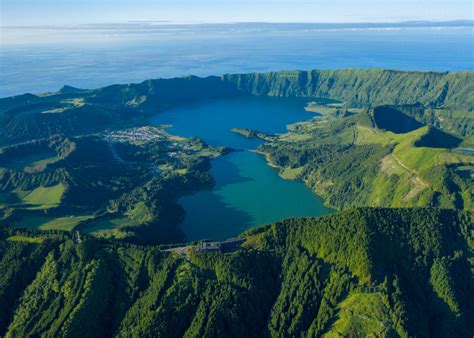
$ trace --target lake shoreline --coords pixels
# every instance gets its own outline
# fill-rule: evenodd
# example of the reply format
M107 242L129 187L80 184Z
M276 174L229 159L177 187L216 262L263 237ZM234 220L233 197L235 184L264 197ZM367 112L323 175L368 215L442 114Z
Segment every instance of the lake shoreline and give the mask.
M267 155L257 148L266 140L245 137L247 136L235 132L238 125L240 130L259 130L258 135L263 136L275 135L286 132L288 125L313 118L315 113L305 111L307 98L291 98L248 96L219 99L173 108L157 115L152 121L157 124L173 125L169 130L172 134L184 137L198 137L211 146L223 146L227 148L227 152L211 160L211 175L214 181L213 188L198 191L179 199L178 203L184 208L186 214L180 226L188 240L212 239L218 240L232 237L249 228L292 217L318 217L334 211L325 207L324 200L302 182L281 175L282 169L270 161ZM209 210L213 211L211 216Z

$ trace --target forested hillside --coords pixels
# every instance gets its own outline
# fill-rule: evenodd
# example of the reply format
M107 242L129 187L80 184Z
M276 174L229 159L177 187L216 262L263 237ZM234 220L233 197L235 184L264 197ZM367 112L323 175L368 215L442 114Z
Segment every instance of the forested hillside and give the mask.
M228 97L256 95L263 96L304 97L313 102L306 108L317 113L314 119L295 125L284 135L267 135L257 130L249 131L233 125L233 131L248 137L260 137L267 141L260 149L285 178L302 180L325 199L326 205L339 209L365 206L384 207L435 207L474 210L474 176L473 136L474 72L447 73L402 71L376 69L299 71L253 74L235 74L202 78L191 76L181 78L148 80L138 84L114 85L92 90L78 89L66 86L56 93L26 94L0 100L0 220L9 226L48 229L76 230L130 240L153 240L157 243L181 241L184 235L178 227L184 212L175 201L182 195L212 185L208 160L225 153L223 149L212 148L197 139L186 139L167 134L162 127L154 128L150 118L156 114L166 114L170 108L192 102Z
M259 149L271 164L280 168L280 174L285 178L302 180L315 191L324 197L327 205L339 209L365 206L384 207L435 207L474 210L474 155L468 151L462 151L462 147L473 148L472 140L468 138L459 138L430 126L425 126L408 115L392 106L380 106L374 109L356 109L330 105L310 105L307 109L322 112L311 120L291 125L287 133L270 137L263 136L266 142Z
M0 121L3 127L0 131L0 144L9 144L61 133L69 136L144 123L147 116L167 109L171 106L209 99L245 95L261 95L291 97L326 98L337 100L351 107L374 107L380 105L395 105L399 106L416 105L417 110L407 109L414 118L462 136L473 135L474 84L474 72L448 73L424 72L412 72L376 69L346 69L330 71L304 71L240 74L201 78L193 76L170 79L148 80L138 84L114 85L94 90L81 90L66 86L58 92L39 95L26 94L8 98L0 99Z
M237 337L328 336L471 337L473 332L474 290L472 275L473 215L468 213L431 209L375 209L365 208L321 218L293 219L255 229L242 235L246 240L240 249L230 253L190 251L186 259L174 253L161 251L157 246L142 247L85 236L78 238L65 232L41 232L0 228L0 335L10 337L52 336L59 337L158 337L231 336Z
M329 98L338 100L351 107L375 107L381 105L395 105L399 106L416 105L418 109L409 111L413 117L435 126L440 126L448 131L461 135L472 135L474 131L473 111L474 107L474 72L454 73L416 72L376 69L345 69L343 70L325 70L282 72L229 75L224 77L225 81L237 86L240 92L249 93L253 95L262 95L292 97Z
M428 106L437 105L467 107L472 108L474 105L473 86L474 73L470 72L455 73L417 72L377 69L344 69L341 70L285 71L280 72L227 75L223 78L230 83L235 84L239 90L257 95L320 97L326 97L346 101L349 105L372 106L384 104L393 104L398 105L418 102Z
M179 226L184 210L175 202L181 195L212 185L212 178L209 173L210 159L223 153L225 149L210 147L198 139L186 139L168 134L163 127L143 127L79 137L68 138L58 135L0 148L0 225L48 230L77 230L103 237L112 237L128 240L158 243L183 241L184 236Z

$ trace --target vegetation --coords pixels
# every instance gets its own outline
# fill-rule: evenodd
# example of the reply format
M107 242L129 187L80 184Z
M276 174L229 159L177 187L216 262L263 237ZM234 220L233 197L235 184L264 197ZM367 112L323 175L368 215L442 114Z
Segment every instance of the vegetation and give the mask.
M209 147L200 140L179 138L167 133L165 128L144 127L71 138L56 136L3 147L0 153L0 163L7 163L0 171L0 218L4 224L16 227L23 227L47 230L80 230L106 237L114 237L132 241L177 242L184 238L178 226L184 212L175 202L180 196L213 182L208 172L210 159L222 153L224 149ZM59 160L47 163L40 161L35 165L31 164L31 154L46 154L51 157L52 151ZM12 163L30 163L16 167L7 164Z
M0 335L8 337L23 336L107 336L130 337L157 336L175 337L188 336L328 336L370 336L471 337L474 329L471 319L474 314L473 283L469 260L472 255L472 233L473 215L465 212L431 209L375 209L365 208L319 218L293 219L250 230L242 235L246 240L242 248L230 253L192 251L188 259L152 246L143 247L83 235L80 241L67 232L41 232L0 228Z
M149 115L168 108L173 105L214 98L247 95L262 95L288 97L305 97L317 99L316 103L328 103L333 109L337 104L358 109L387 105L399 106L406 114L423 123L431 125L461 136L473 135L473 120L474 98L473 94L474 72L447 73L425 72L413 72L377 69L344 69L242 74L232 74L219 77L198 78L193 76L171 79L148 80L138 84L114 85L94 90L80 90L69 87L56 93L41 95L26 94L8 98L0 99L0 121L2 125L0 132L0 144L11 144L61 134L72 136L128 127L144 122Z
M13 220L10 226L21 228L28 228L44 230L62 230L71 231L76 228L80 224L88 220L93 219L93 215L77 216L70 216L66 217L56 216L43 216L27 215Z
M243 136L249 138L253 138L270 139L274 137L265 133L254 130L249 129L245 128L232 128L231 131L235 133Z
M238 91L254 95L263 95L291 97L325 98L343 102L346 107L361 108L367 108L388 105L401 106L406 114L422 122L462 136L472 135L474 131L473 117L472 113L474 106L473 72L453 73L416 72L376 69L346 69L342 70L326 70L279 72L257 74L250 74L226 75L224 79L226 83L237 86ZM327 102L330 108L334 108L334 102Z
M326 198L327 204L340 209L356 206L434 206L472 210L472 155L455 151L456 146L472 149L474 97L472 93L473 73L410 72L378 69L362 70L347 69L334 71L302 71L255 74L237 74L205 78L191 77L151 80L138 84L115 85L93 90L82 90L66 87L56 93L40 95L25 94L0 100L0 144L5 145L0 151L0 217L8 224L20 225L32 217L50 217L58 219L73 216L93 216L93 221L77 223L77 227L93 233L95 223L102 236L125 238L147 238L145 228L154 230L162 242L180 240L183 235L176 226L181 220L182 212L175 202L180 195L210 184L207 160L221 153L223 149L213 149L194 139L187 140L167 134L164 128L126 128L146 125L149 116L172 106L205 99L249 95L258 95L312 98L307 110L322 113L312 121L293 125L288 134L277 136L240 128L232 130L247 137L260 137L267 142L260 150L264 152L271 163L280 167L282 176L289 179L301 179ZM133 133L145 135L140 141Z
M38 95L26 94L0 100L0 301L0 336L13 337L184 337L204 336L267 337L328 336L472 337L474 332L473 235L474 185L473 72L447 73L352 69L335 71L285 72L151 80L138 84L116 85L88 91L65 87L57 93ZM212 184L209 160L226 152L194 138L186 139L166 133L166 126L146 127L148 116L176 105L199 100L243 95L259 95L312 98L307 110L319 113L313 120L294 124L283 135L268 135L255 130L236 128L232 130L246 137L260 137L266 142L257 150L288 179L300 179L325 198L326 204L345 211L322 218L290 219L242 233L243 246L230 253L201 251L191 245L180 247L139 246L131 243L178 243L185 237L178 226L184 214L177 202L179 197Z
M340 209L365 206L400 207L427 206L473 210L474 162L473 154L455 149L463 142L462 138L456 137L432 127L422 126L416 121L400 112L387 120L382 113L393 109L381 107L372 110L344 115L328 112L310 121L295 124L289 128L289 132L267 140L258 150L264 153L270 163L281 168L281 175L286 178L300 179L325 198L328 205Z
M54 207L59 205L60 202L65 189L63 184L58 184L51 187L40 187L36 188L23 198L24 203L31 205L33 205L37 208L45 209Z
M12 241L17 241L21 242L34 243L39 244L43 242L45 238L43 237L35 237L19 235L15 235L7 238L7 240Z

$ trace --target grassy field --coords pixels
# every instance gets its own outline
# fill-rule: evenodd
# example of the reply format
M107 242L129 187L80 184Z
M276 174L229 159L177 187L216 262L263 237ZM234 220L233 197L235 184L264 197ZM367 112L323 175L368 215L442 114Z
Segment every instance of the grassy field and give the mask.
M417 197L417 206L425 206L433 191L442 190L438 177L433 175L433 170L450 165L462 166L471 171L474 169L474 156L469 154L445 148L419 147L415 146L415 142L430 132L430 127L424 127L405 134L395 134L391 132L385 132L362 126L357 127L357 144L371 144L390 145L394 147L392 153L380 160L380 171L372 185L372 193L371 202L375 205L384 204L386 198L390 194L391 206L396 207L404 206L411 200ZM466 202L470 201L469 197Z
M366 126L358 125L357 128L357 133L356 144L362 145L365 144L376 144L385 145L394 144L402 141L408 138L407 137L406 134L396 134L392 132L385 132L371 128ZM417 133L417 130L409 134Z
M327 338L347 336L351 332L358 332L360 336L368 337L373 336L368 334L378 332L379 337L387 336L391 329L391 320L390 320L388 303L384 296L379 293L373 293L357 292L352 294L340 304L338 320L333 324L331 330L323 336Z
M177 168L176 173L180 175L185 175L188 171L188 169L184 168L180 169L178 169Z
M82 230L84 233L93 234L99 237L106 238L112 238L110 237L119 238L123 238L127 236L126 232L121 231L122 228L127 227L134 227L140 224L129 217L123 217L115 218L109 217L111 218L104 218L93 222L88 226Z
M14 235L16 236L11 236L6 239L10 241L24 242L36 244L39 244L45 241L45 237L34 237L19 235Z
M60 217L38 216L26 216L21 218L13 223L12 226L20 228L30 228L44 230L59 230L72 231L77 225L81 223L92 218L94 216L86 215L81 216Z
M128 236L127 231L124 231L123 228L130 228L145 224L153 220L154 216L142 201L135 204L126 212L121 215L112 214L108 216L102 217L89 223L87 227L82 230L83 232L106 238L112 237L117 238L123 238Z
M472 142L469 138L464 140L427 126L405 133L397 133L381 130L371 125L369 115L365 113L343 117L333 116L329 113L307 121L290 125L287 133L279 135L277 139L267 143L267 158L271 163L286 162L279 171L282 177L290 179L302 179L318 193L324 196L330 205L337 208L360 205L395 207L406 207L434 205L445 208L464 208L470 210L474 205L472 197L474 193L472 186L474 174L474 154L457 150L459 143L463 146ZM371 149L369 155L365 154L366 149ZM334 151L340 151L337 156Z
M423 147L415 146L415 142L430 131L429 127L424 127L408 133L402 134L395 134L391 132L384 132L362 126L358 126L356 144L363 144L395 145L393 151L393 155L403 167L407 170L418 172L422 172L435 165L452 164L474 164L474 156L470 154L457 151L445 148Z
M153 222L157 217L156 209L163 203L174 204L174 197L170 197L170 201L157 201L157 195L161 194L161 190L170 189L180 194L181 187L168 188L164 181L172 181L179 185L195 188L200 182L207 183L208 178L200 173L208 172L208 167L205 163L223 152L223 148L210 147L200 140L175 137L165 132L163 127L144 127L112 131L98 135L81 137L70 141L55 136L48 140L47 149L57 149L57 152L46 152L46 139L23 151L24 144L15 145L16 148L7 148L5 159L16 164L20 170L3 169L3 163L0 159L0 179L2 186L0 193L0 217L13 226L40 229L82 230L87 225L80 223L91 218L82 215L102 215L108 202L112 205L120 204L120 210L113 210L108 219L101 217L87 228L87 232L120 238L132 235L138 231L138 226ZM117 152L124 160L116 160L111 145L117 143ZM20 155L36 151L42 153L34 156L26 156ZM61 160L53 165L47 165L58 160L56 153L61 154ZM76 156L68 156L72 150Z
M50 164L57 162L62 159L61 158L61 157L60 157L56 155L48 157L32 162L32 164L28 167L41 167L43 168Z
M294 180L298 178L304 168L304 166L300 166L302 167L294 168L283 168L280 173L280 176L285 179Z
M48 152L43 152L30 155L24 156L20 158L17 158L13 161L8 161L2 164L2 166L9 169L18 170L23 170L27 168L39 167L40 166L45 166L49 164L57 162L61 159L54 151L50 151Z
M29 194L22 198L24 204L28 205L27 209L31 210L46 209L52 208L58 206L60 202L65 189L64 185L60 184L50 187L39 187L30 192Z

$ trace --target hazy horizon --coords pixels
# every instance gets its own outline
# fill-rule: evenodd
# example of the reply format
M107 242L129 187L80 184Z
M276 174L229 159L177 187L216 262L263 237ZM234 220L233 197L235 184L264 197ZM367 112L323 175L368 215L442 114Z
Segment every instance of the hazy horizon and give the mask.
M380 31L418 29L448 30L457 29L474 29L474 20L452 20L448 21L421 21L375 22L315 23L281 22L277 23L267 22L240 22L218 23L183 23L156 21L133 21L118 23L73 24L65 25L53 24L45 25L6 26L0 27L0 42L4 48L17 45L58 44L57 43L67 44L86 43L90 44L122 42L130 40L145 40L154 39L158 36L165 39L170 38L178 40L185 34L198 34L204 36L211 34L216 34L231 36L238 34L257 34L270 33L279 34L283 33L288 34L298 32L315 33L323 31Z
M65 84L83 88L95 88L116 83L140 82L147 79L188 75L208 76L229 73L255 72L300 69L375 68L387 68L409 70L460 71L473 69L472 27L383 28L333 29L310 28L306 25L277 25L256 24L209 26L204 25L147 27L139 25L135 28L101 27L85 27L81 29L21 29L8 33L12 43L4 44L0 56L0 70L4 80L0 85L0 97L30 92L34 93L59 90Z
M218 0L114 0L42 0L40 4L34 0L3 0L0 4L2 26L42 25L47 24L84 24L141 21L162 21L198 23L269 22L320 23L422 21L446 21L472 19L473 5L470 0L389 0L384 1L366 0L355 2L348 0L310 0L231 0L223 2Z
M271 71L293 69L372 68L448 71L472 70L474 25L471 1L459 0L389 0L382 2L374 0L363 0L355 4L348 0L317 0L310 2L306 0L230 0L223 3L213 0L114 0L41 0L2 0L0 4L0 70L4 81L0 85L0 97L25 92L39 92L56 90L65 84L87 88L97 87L115 83L139 82L151 78L191 75L201 76L240 72Z
M47 27L58 27L105 26L136 25L149 25L158 26L181 25L183 26L192 25L200 26L205 25L244 25L248 24L281 25L319 25L323 26L352 25L406 25L410 26L415 25L439 25L452 24L474 26L474 19L467 18L445 20L441 19L411 20L362 21L185 21L163 20L133 20L102 22L91 22L71 23L67 24L63 23L51 23L31 24L5 25L0 23L0 28L24 28Z

